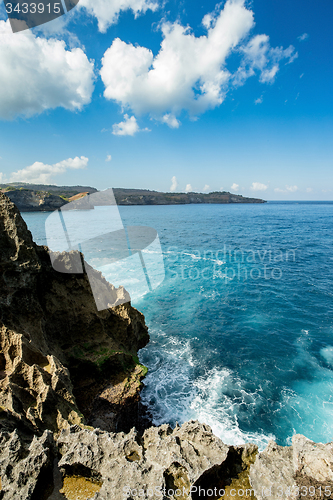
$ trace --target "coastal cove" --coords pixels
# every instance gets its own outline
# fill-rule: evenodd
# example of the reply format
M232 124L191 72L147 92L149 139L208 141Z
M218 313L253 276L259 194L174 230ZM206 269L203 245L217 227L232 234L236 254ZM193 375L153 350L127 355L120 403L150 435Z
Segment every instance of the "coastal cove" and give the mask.
M140 296L140 289L131 303L144 314L149 328L150 342L139 354L140 361L149 368L141 396L152 412L154 424L184 422L193 418L210 425L216 435L229 445L254 441L262 450L272 437L281 445L290 444L292 435L299 432L315 441L326 442L332 440L333 366L332 280L333 204L275 203L261 205L120 206L119 210L125 225L147 225L158 230L165 260L166 280L155 292ZM45 244L44 225L47 213L21 213L38 244ZM119 284L113 275L105 277L116 286L127 284L120 281L124 273L119 265Z

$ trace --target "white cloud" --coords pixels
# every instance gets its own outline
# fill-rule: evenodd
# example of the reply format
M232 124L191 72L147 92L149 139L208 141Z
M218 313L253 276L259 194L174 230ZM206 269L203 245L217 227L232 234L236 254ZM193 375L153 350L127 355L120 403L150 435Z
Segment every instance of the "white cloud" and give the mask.
M73 111L82 109L84 105L90 102L93 90L94 74L94 63L90 62L81 48L66 50L65 41L37 37L29 30L13 34L10 27L9 22L0 21L0 119L11 119L18 115L29 116L40 113L47 109L62 107Z
M256 191L263 191L267 190L268 186L262 183L257 182L253 182L251 187L250 188L251 190Z
M304 41L309 38L309 35L306 33L304 33L298 37L299 42L300 41Z
M261 96L254 101L256 105L261 104L263 101L263 96Z
M279 65L283 58L287 60L286 64L293 62L298 55L293 46L289 46L286 50L279 46L274 48L270 46L268 35L255 35L248 43L246 46L240 48L240 50L243 54L243 59L241 64L234 76L234 82L236 86L243 85L248 78L254 75L257 70L260 74L259 79L260 83L273 83L276 75L279 69Z
M237 192L239 189L239 185L235 183L233 183L231 187L231 189L232 191Z
M175 192L178 186L178 182L176 176L173 176L171 179L172 184L171 185L170 190L171 192Z
M112 160L112 156L111 155L107 155L106 159L105 160L106 162L110 162Z
M210 188L211 187L207 184L206 183L203 189L204 192L208 192Z
M162 118L162 122L167 124L170 128L179 128L180 124L179 120L173 115L169 113L170 114L165 114Z
M276 188L274 190L275 192L284 193L289 193L298 191L298 186L295 185L293 186L286 185L285 188L286 189Z
M134 135L140 130L136 119L134 115L130 117L126 114L124 116L124 121L121 122L113 125L113 129L112 134L115 135L119 135L124 136L128 135L132 136Z
M188 193L188 192L192 192L192 188L191 184L186 184L185 192Z
M86 9L89 14L97 18L99 32L105 33L109 26L117 22L120 12L131 9L136 17L141 14L146 12L149 9L154 11L158 8L158 4L159 3L147 0L80 0L79 7Z
M0 184L2 182L4 175L1 171L0 174Z
M292 186L290 186L286 185L286 190L289 192L294 192L298 191L298 187L296 185Z
M86 167L88 163L88 158L82 156L80 157L70 158L52 165L45 164L41 162L36 162L32 165L11 174L10 179L11 182L45 183L49 183L54 175L64 174L69 169L74 169L74 170L87 168Z
M309 193L313 191L313 188L308 187L307 189L306 187L306 192Z
M296 55L292 46L285 50L281 47L271 48L267 35L259 35L251 39L247 45L241 46L242 42L254 25L253 13L245 7L245 0L227 0L223 9L219 6L214 12L205 16L202 21L207 33L197 38L189 27L185 27L178 23L161 22L161 29L163 38L160 49L157 55L147 48L130 44L116 38L106 51L102 59L101 77L105 86L104 97L116 101L123 108L131 109L135 114L148 113L155 119L159 120L176 129L179 125L178 115L185 109L192 117L221 105L230 86L242 85L248 77L258 71L262 82L272 83L279 68L279 62L283 59L287 59L289 63ZM225 62L233 51L242 57L239 69L233 77Z
M172 126L178 126L177 116L184 108L194 115L220 105L224 99L227 83L230 77L229 71L224 68L225 60L230 53L248 33L253 25L253 13L245 8L243 0L227 0L223 10L212 15L209 24L206 17L207 36L195 37L189 28L185 28L177 22L173 24L165 22L161 25L163 39L159 53L154 57L152 51L144 47L128 44L118 38L114 40L110 48L106 51L102 60L101 76L105 86L105 98L116 100L121 106L130 108L136 113L149 113L154 117L167 123Z

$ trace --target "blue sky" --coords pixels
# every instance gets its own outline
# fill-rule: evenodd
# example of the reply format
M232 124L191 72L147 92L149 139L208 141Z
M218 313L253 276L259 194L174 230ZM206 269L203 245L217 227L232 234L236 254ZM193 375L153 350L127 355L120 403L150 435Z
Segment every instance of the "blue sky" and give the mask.
M207 191L224 190L271 200L333 200L333 166L332 31L333 1L288 0L254 1L231 0L217 4L213 1L109 0L82 0L71 13L35 29L12 34L2 6L0 12L0 175L2 182L15 181L38 182L62 185L83 184L103 189L109 187L145 188L166 191Z

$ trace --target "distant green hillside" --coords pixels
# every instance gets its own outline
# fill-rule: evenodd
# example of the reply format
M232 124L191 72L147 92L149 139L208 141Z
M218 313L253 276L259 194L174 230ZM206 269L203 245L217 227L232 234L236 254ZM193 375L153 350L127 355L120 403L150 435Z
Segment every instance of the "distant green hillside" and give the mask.
M254 198L249 198L221 191L208 193L196 193L192 192L188 193L164 193L155 191L134 189L130 189L114 188L113 191L118 205L157 205L180 204L201 204L205 203L214 204L245 203L265 203L265 200Z

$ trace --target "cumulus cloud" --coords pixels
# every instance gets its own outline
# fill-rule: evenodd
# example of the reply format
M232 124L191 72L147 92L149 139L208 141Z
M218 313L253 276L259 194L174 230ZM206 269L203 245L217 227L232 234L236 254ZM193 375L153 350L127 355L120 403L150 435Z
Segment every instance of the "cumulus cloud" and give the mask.
M269 83L273 82L281 60L286 58L289 63L296 55L292 46L285 50L281 47L271 48L267 35L259 35L252 38L245 46L241 45L254 25L253 13L245 7L245 0L227 0L223 9L219 6L213 13L205 16L202 21L207 33L197 38L192 32L190 28L182 26L179 22L172 23L166 22L161 23L161 27L163 39L158 54L154 56L153 52L147 48L130 44L116 38L106 51L102 59L101 77L105 86L104 96L108 99L118 102L121 107L133 110L135 114L148 113L154 118L175 128L179 126L178 115L185 109L192 117L220 105L223 101L230 86L243 84L247 78L258 72L262 82ZM226 66L226 61L232 52L236 52L241 58L239 70L233 76Z
M47 109L63 107L72 111L81 110L84 105L90 102L93 90L94 74L94 63L90 62L81 48L66 50L65 41L36 37L30 29L13 35L8 21L0 21L0 118L11 119L20 114L29 116L40 113Z
M188 192L192 192L192 188L191 184L186 184L185 192L188 193Z
M107 155L106 159L105 160L106 162L110 162L112 160L112 156L111 155Z
M126 114L124 116L124 121L121 122L113 125L113 129L112 134L115 135L125 136L128 135L132 136L136 134L140 129L136 119L134 115L130 117Z
M211 187L207 184L205 184L203 191L206 192L208 192L210 188Z
M261 96L254 101L256 105L261 104L263 101L263 96Z
M176 176L173 176L171 179L171 184L172 182L170 189L171 192L175 192L178 186L178 182Z
M232 191L237 192L239 189L239 185L235 183L233 183L231 187L231 189Z
M145 12L149 9L155 11L158 7L158 3L148 0L80 0L79 7L85 9L91 15L97 18L99 32L105 33L110 25L116 23L121 12L129 9L133 11L135 17Z
M0 184L2 182L4 175L1 171L0 174Z
M298 37L299 42L300 41L304 41L309 38L309 35L306 33L304 33Z
M307 189L306 187L306 192L309 193L313 191L313 188L308 187Z
M267 190L268 186L262 183L257 182L253 182L251 187L250 188L251 190L256 191L263 191Z
M87 168L86 167L88 163L88 158L82 156L80 157L70 158L52 165L45 164L41 162L36 162L32 165L11 174L10 179L11 182L17 182L40 183L44 184L50 182L53 176L63 174L69 169L74 169L74 170Z

